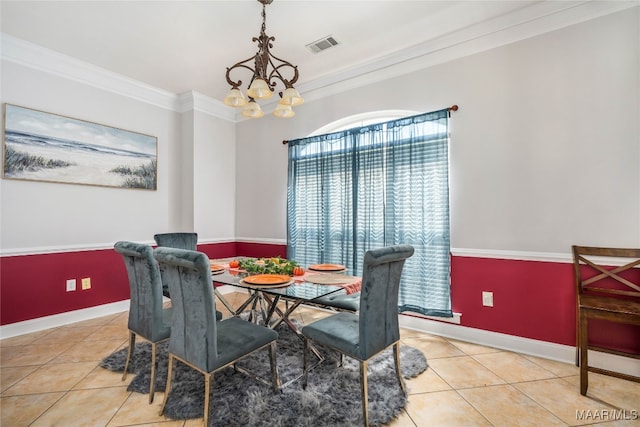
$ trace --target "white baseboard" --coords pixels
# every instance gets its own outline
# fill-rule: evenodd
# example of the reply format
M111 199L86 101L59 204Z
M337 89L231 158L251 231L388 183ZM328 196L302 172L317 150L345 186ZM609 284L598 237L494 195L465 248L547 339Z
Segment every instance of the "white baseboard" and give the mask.
M463 341L558 361L568 363L575 363L575 347L466 327L450 323L404 315L400 315L400 326L405 328ZM103 305L0 326L0 339L8 338L52 328L68 325L82 321L113 314L121 313L129 309L129 299ZM589 356L591 365L596 367L614 369L619 372L640 377L640 363L637 359L627 358L605 353L590 351ZM220 293L225 294L239 291L236 287L225 285L217 288Z
M129 300L125 300L116 302L88 308L68 312L14 323L6 325L0 326L0 339L3 339L30 333L71 324L113 314L121 313L129 309Z
M24 321L6 325L0 326L0 339L4 339L48 329L67 325L104 316L125 312L129 310L130 300L125 300L93 307L68 312ZM233 292L237 292L237 288L226 285L217 289L223 294Z
M575 364L575 347L505 334L477 329L448 323L409 316L400 315L400 326L405 328L463 341L539 357L567 363ZM613 370L629 375L640 377L640 360L594 351L589 351L589 362L590 366Z

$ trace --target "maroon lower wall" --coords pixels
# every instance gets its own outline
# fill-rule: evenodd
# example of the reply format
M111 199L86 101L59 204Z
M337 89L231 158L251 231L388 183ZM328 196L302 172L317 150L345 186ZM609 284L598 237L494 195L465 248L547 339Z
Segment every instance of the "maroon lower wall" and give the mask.
M453 310L462 314L461 325L473 328L572 346L575 344L575 293L571 263L508 260L502 259L453 256L451 268L451 286ZM129 292L126 271L119 255L112 249L18 256L0 257L0 325L4 325L128 299ZM590 328L592 341L640 354L640 327L621 325L593 321ZM212 258L243 256L261 257L286 256L285 245L240 242L200 244L197 248ZM482 291L494 292L494 306L485 308L482 304ZM66 279L76 278L78 289L73 292L66 292ZM91 277L92 287L88 290L81 290L82 277Z
M0 257L0 325L4 325L37 318L101 305L129 299L129 288L127 274L121 256L112 249ZM198 246L211 258L218 258L236 256L236 242ZM75 278L77 282L76 291L66 292L66 280ZM86 277L91 278L91 289L81 290L81 280Z
M530 261L468 257L452 257L451 274L451 290L453 311L462 313L461 324L469 327L517 336L573 346L576 339L576 294L572 263ZM592 320L589 329L591 342L640 354L640 327ZM482 304L482 291L494 292L494 307L484 307Z
M286 259L286 245L266 244L257 243L237 242L237 256L258 257L275 257L279 256Z
M468 257L452 257L451 275L451 286L453 310L462 314L462 325L480 329L563 344L573 345L575 341L575 315L576 311L572 264ZM482 291L493 291L494 307L486 307L482 305Z
M0 324L3 325L124 300L129 299L129 291L127 275L120 255L112 250L101 250L1 257L0 262ZM76 278L76 291L66 292L66 280ZM91 289L81 290L81 280L86 277L91 278Z

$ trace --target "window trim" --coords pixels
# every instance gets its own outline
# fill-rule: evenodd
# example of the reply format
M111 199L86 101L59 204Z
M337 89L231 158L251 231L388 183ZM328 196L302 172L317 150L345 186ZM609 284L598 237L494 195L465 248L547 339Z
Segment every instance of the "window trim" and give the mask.
M357 114L342 118L327 124L317 129L308 135L306 136L309 137L346 130L351 128L364 126L375 123L388 121L401 118L415 115L420 113L419 111L409 110L380 110Z

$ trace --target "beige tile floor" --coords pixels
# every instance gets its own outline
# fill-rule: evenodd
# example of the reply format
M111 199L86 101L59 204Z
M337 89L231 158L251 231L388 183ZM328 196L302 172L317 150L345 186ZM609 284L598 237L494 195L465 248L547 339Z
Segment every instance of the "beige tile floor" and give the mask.
M578 371L575 366L403 329L401 342L421 349L427 357L430 368L418 377L407 382L409 397L405 411L390 425L395 427L448 426L568 426L585 425L629 427L640 426L640 419L615 420L619 416L631 418L640 412L640 384L590 373L589 397L582 397L578 391ZM148 404L148 396L125 391L131 375L123 382L120 374L108 371L98 366L100 360L112 352L125 346L127 341L127 313L121 313L0 341L0 426L5 427L36 426L135 426L188 427L201 425L203 420L173 421L158 415L164 393L157 392L153 405ZM315 309L303 308L298 311L297 319L307 323L328 314ZM240 304L243 294L232 294L229 299L235 304Z

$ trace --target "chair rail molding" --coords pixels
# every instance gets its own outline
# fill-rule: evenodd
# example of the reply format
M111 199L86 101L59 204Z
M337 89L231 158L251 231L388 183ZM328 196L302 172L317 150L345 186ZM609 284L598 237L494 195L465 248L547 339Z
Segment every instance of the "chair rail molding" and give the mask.
M252 238L240 237L235 239L236 242L245 243L267 244L278 245L287 245L286 239L266 238Z
M552 262L571 263L573 262L572 255L569 247L567 253L521 251L510 250L488 249L462 248L451 248L451 255L458 257L472 257L481 258L502 259L515 260Z
M458 257L471 257L493 259L548 262L569 263L573 263L573 258L570 251L565 253L547 252L514 251L510 250L484 249L458 248L451 248L451 255ZM613 257L593 257L594 261L602 262L604 260L611 265L616 266L620 266L626 263L625 259Z
M92 243L73 245L51 246L16 248L0 248L0 257L10 256L33 255L50 254L72 252L76 252L100 250L112 250L115 242L111 242L109 243ZM231 243L238 241L230 237L220 238L198 239L198 245L210 244ZM154 246L156 242L152 239L148 240L135 240L139 243L142 243Z

